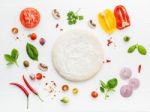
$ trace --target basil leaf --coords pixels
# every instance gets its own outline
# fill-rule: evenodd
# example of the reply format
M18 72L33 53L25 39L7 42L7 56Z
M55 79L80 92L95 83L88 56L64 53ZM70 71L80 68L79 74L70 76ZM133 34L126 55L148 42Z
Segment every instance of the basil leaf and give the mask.
M141 45L138 45L138 52L142 55L146 55L147 53L147 51L145 47Z
M106 90L102 87L100 87L100 90L103 94L105 91Z
M107 85L102 81L100 81L101 85L103 88L107 88Z
M15 62L18 58L19 54L17 49L13 49L11 52L11 56L14 60Z
M7 62L8 60L8 63L14 63L14 61L12 57L10 56L12 55L6 54L5 53L4 57Z
M116 78L112 78L114 79L110 79L107 83L107 87L110 89L115 88L117 86L118 82Z
M137 45L132 45L134 46L129 47L128 52L129 53L131 53L135 51Z
M37 62L38 58L38 52L36 47L29 43L27 43L26 47L26 51L28 55L32 60L36 60Z

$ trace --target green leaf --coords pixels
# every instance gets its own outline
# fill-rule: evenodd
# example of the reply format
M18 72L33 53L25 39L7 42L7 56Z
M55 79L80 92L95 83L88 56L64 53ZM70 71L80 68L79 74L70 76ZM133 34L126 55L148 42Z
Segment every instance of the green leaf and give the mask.
M117 79L115 78L111 79L107 82L107 87L110 89L112 89L116 87L118 83Z
M100 87L100 90L103 94L105 91L106 90L102 87Z
M135 51L137 45L132 45L134 46L129 47L128 52L129 53L131 53Z
M18 58L19 54L17 49L13 49L11 52L11 56L14 60L15 62Z
M78 20L83 20L85 18L82 16L77 17L80 19Z
M141 45L138 45L138 52L142 55L146 55L147 53L147 51L145 47Z
M12 57L10 56L12 55L6 54L5 53L4 57L7 62L8 60L8 63L14 63L14 61Z
M26 47L26 51L28 55L32 60L36 60L37 62L38 58L38 51L36 47L29 43L27 43Z
M103 88L107 88L107 85L102 81L100 81L101 85Z

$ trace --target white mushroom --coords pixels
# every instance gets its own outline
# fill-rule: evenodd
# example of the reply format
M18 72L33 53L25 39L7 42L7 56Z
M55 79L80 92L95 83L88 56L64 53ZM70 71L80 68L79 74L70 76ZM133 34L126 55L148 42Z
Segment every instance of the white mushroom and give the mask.
M56 9L55 8L52 12L52 16L56 19L60 19L60 14L58 10Z
M46 64L40 63L39 62L38 68L43 71L47 71L48 70L48 66L44 65Z
M89 20L88 23L89 27L93 29L97 28L96 27L96 24L92 21L94 20Z

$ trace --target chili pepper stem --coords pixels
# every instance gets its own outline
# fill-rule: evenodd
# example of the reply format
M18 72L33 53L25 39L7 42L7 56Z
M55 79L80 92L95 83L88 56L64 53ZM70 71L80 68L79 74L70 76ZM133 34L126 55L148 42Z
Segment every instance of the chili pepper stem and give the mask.
M40 100L41 102L45 101L38 95L40 94L36 94L36 95Z
M27 97L27 110L29 107L29 97Z

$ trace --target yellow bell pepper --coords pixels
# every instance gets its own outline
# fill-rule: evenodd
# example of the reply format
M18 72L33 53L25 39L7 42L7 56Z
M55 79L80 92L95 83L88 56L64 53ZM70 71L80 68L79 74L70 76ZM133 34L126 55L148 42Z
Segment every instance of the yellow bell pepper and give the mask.
M109 34L113 33L116 29L116 20L114 15L112 11L108 9L107 9L102 12L98 14L98 20L100 25L105 32Z

